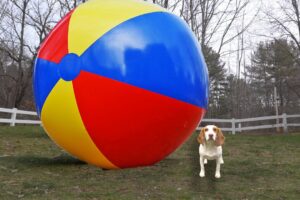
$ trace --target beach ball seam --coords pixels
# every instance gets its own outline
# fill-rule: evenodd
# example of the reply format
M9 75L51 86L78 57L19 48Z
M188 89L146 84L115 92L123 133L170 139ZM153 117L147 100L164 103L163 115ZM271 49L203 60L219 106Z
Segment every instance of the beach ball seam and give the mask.
M96 146L94 142L90 137L82 120L80 112L79 112L73 88L73 84L71 81L67 82L62 80L60 80L53 89L53 93L50 93L49 97L45 103L45 109L42 113L41 118L43 122L43 125L49 135L56 143L56 144L82 160L84 160L89 163L93 163L101 166L105 168L109 168L113 169L118 167L110 161L107 158ZM58 107L56 108L64 111L59 115L56 114L56 110L53 109L53 107ZM60 104L61 99L68 99L68 104ZM56 126L51 126L52 121L56 121ZM63 133L65 134L52 134L50 133Z

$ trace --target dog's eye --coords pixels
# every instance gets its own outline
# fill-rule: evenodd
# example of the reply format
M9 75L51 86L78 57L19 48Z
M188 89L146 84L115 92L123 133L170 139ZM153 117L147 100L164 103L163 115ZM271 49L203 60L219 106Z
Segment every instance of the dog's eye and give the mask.
M216 132L218 130L215 128L213 128L213 131Z
M208 130L208 128L205 128L204 131L207 132Z

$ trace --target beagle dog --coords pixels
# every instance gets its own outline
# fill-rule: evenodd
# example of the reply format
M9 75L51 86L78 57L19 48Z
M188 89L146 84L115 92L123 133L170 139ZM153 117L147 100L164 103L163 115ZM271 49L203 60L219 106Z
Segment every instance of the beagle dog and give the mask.
M217 127L213 125L208 125L201 129L200 133L197 139L200 144L199 148L200 160L200 167L201 169L199 174L200 178L205 176L205 171L204 164L206 164L208 159L209 160L216 160L216 170L215 175L216 179L221 177L220 170L220 165L224 163L222 153L222 145L224 144L225 138L220 128Z

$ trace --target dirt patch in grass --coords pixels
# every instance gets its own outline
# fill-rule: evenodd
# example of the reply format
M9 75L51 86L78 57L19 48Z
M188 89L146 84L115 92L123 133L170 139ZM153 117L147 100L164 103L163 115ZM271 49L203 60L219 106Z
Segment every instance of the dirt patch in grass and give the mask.
M199 178L198 145L196 141L196 133L180 148L166 159L153 166L141 168L120 170L103 170L80 161L70 156L57 147L47 136L40 127L9 127L1 126L0 131L0 199L131 199L231 199L299 199L300 195L300 134L252 135L226 135L226 143L224 147L224 159L225 163L221 169L222 177L219 181L214 178L215 162L209 162L206 168L206 178Z

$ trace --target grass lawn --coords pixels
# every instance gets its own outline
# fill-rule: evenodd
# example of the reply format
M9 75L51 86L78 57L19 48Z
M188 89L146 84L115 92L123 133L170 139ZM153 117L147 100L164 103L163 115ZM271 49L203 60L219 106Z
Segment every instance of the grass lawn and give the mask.
M199 178L198 145L196 141L196 133L179 149L164 160L154 166L134 169L116 170L103 170L86 164L71 157L58 148L46 135L40 127L20 126L12 127L0 126L0 199L99 199L103 200L110 199L126 199L130 200L139 199L225 199L233 200L238 199L300 199L300 134L278 135L226 135L226 143L224 147L224 159L225 163L221 168L222 179L218 180L214 178L215 162L210 161L206 167L206 178Z

